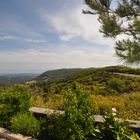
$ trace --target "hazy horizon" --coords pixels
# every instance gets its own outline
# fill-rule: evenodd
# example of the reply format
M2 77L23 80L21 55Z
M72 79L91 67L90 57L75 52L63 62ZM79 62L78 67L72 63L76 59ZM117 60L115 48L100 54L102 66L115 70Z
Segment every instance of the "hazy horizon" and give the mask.
M62 67L54 69L46 69L45 71L35 72L14 72L4 73L0 73L0 75L8 75L13 74L11 75L18 74L41 74L47 71L50 71L64 69L80 69L93 68L101 68L113 66L127 66L125 65L108 65L108 66L94 67L90 66L92 67ZM127 67L137 68L138 67L128 66Z

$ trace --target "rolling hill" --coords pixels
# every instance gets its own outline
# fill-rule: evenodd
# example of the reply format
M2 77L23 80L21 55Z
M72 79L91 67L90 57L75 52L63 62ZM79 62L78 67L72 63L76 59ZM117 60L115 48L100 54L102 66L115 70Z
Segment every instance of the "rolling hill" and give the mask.
M37 81L39 86L41 86L43 88L44 92L49 93L58 94L67 89L73 87L74 83L78 83L83 86L87 89L97 94L103 94L101 95L111 94L116 94L129 93L133 91L140 91L139 85L140 81L140 78L138 77L129 76L129 74L140 75L140 69L128 68L129 67L119 66L109 66L111 67L97 68L75 69L62 69L50 71L45 72L36 78ZM128 75L123 75L126 74Z

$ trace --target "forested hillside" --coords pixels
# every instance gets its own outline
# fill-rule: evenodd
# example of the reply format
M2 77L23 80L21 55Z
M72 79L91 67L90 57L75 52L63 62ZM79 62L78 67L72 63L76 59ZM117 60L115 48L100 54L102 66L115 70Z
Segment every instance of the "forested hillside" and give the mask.
M67 89L71 87L74 83L78 83L83 86L90 91L95 94L109 95L119 95L123 93L129 93L133 91L140 91L139 85L140 79L139 77L128 76L120 75L119 73L131 74L138 75L140 74L140 69L134 69L126 67L120 66L111 66L113 67L97 68L77 69L61 69L53 71L49 71L44 73L37 78L38 84L43 88L45 92L55 94L55 93L58 94L62 91Z

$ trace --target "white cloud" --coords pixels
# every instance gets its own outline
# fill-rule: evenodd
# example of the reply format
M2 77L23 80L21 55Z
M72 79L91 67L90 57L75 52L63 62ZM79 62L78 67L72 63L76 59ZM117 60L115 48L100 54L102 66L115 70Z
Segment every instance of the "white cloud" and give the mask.
M11 35L0 35L0 40L5 41L10 40L23 41L29 43L38 44L47 43L47 40L41 39L28 38L19 36Z
M51 26L52 26L54 30L58 32L59 34L60 39L63 40L68 41L72 39L72 38L79 37L83 38L93 43L104 45L109 45L113 43L114 42L110 39L107 39L102 37L101 33L99 33L99 25L100 27L98 20L97 21L97 16L89 15L86 14L86 15L82 13L82 9L85 9L85 6L81 5L80 6L74 7L75 8L69 10L65 9L64 11L57 12L54 14L49 15L46 13L45 12L41 15L44 20L48 23L49 22Z
M24 40L30 43L38 43L36 44L41 43L47 43L47 41L42 39L32 39L28 38L30 39L26 39Z
M12 40L15 39L13 40L18 39L18 37L13 35L0 35L0 40Z
M75 34L66 34L59 36L62 41L68 41L75 37Z
M49 69L65 68L82 67L99 67L103 66L119 64L117 60L112 54L114 50L112 49L108 50L104 50L104 51L93 48L89 50L88 48L79 49L79 48L64 47L62 50L57 50L57 49L54 51L43 50L43 51L32 49L19 52L0 52L0 64L3 66L0 68L0 72L41 72L45 71Z

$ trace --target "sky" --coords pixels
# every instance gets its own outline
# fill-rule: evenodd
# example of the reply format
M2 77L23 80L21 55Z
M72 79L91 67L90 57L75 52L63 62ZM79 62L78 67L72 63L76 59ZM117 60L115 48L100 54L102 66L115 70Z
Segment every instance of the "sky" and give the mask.
M90 15L86 15L82 14L82 9L88 9L83 0L0 0L0 67L0 73L40 73L49 70L63 68L74 68L101 67L113 65L121 65L119 59L115 56L114 41L109 38L104 38L102 34L99 31L100 25L98 21L96 16Z

